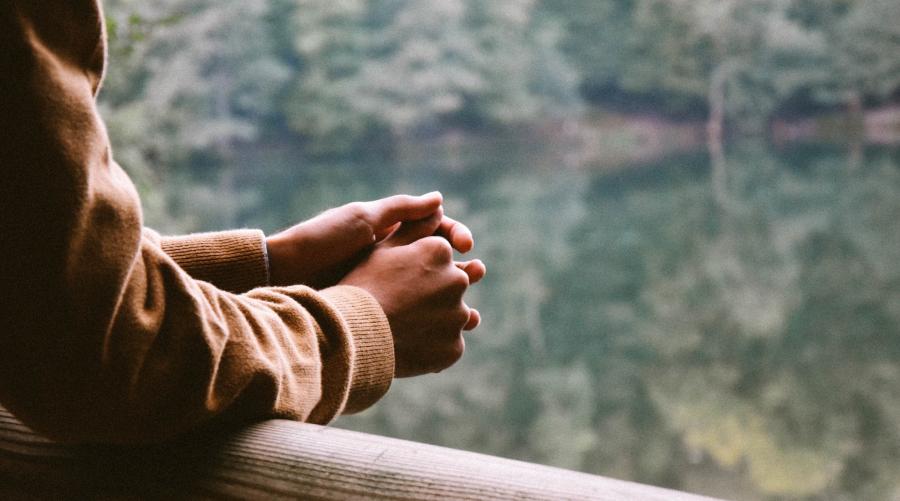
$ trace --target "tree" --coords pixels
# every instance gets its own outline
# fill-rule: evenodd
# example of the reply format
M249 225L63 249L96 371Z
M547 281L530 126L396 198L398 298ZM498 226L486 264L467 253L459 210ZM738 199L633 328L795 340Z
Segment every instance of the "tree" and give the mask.
M133 175L144 193L145 209L151 222L164 229L199 229L181 227L169 213L174 200L161 198L158 190L146 189L158 184L160 172L184 175L173 168L180 164L195 164L198 156L208 164L228 163L233 143L257 138L265 121L277 112L275 98L289 76L288 67L276 58L264 22L268 6L267 0L192 1L170 0L136 3L125 0L114 0L106 3L111 31L111 69L101 96L101 110L108 124L118 161ZM214 196L203 187L187 183L183 196L212 203L208 214L219 214L219 225L234 224L235 200L229 197ZM219 189L232 190L228 176L223 175Z
M896 21L900 16L900 4L891 0L858 0L838 26L834 59L835 72L838 79L837 87L851 100L868 97L884 99L900 88L900 58L896 57L900 49L900 26Z
M580 78L580 87L587 96L602 99L604 94L622 88L622 74L629 65L635 63L629 44L633 28L632 17L635 2L631 0L542 0L539 5L541 10L540 15L549 16L557 20L562 26L562 38L559 46L577 70Z
M407 0L344 1L304 0L294 19L297 33L296 48L302 60L303 73L294 88L289 107L289 122L295 131L318 140L322 145L343 148L380 129L395 137L446 124L514 123L577 108L576 79L556 48L556 26L535 19L535 2L508 0L487 3L470 0L450 0L436 3Z

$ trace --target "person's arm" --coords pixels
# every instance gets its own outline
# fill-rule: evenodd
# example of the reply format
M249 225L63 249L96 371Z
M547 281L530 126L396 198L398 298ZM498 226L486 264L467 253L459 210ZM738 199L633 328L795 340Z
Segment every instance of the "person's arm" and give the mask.
M177 236L162 236L158 238L161 249L194 279L206 281L221 289L236 293L243 293L255 288L270 285L269 266L265 236L261 230L244 229L227 231L200 233ZM155 232L145 229L146 233L155 236Z
M343 410L363 408L378 399L388 388L395 367L390 326L378 302L362 288L339 286L318 293L304 286L257 289L244 295L231 294L190 276L163 249L159 241L143 232L138 197L126 174L112 160L108 140L94 103L104 64L103 18L96 0L50 0L43 2L1 0L0 5L0 166L2 170L0 264L3 268L0 325L0 401L35 430L62 441L123 443L150 442L168 438L215 418L234 420L279 416L325 423Z
M306 285L318 289L335 285L381 241L388 237L403 223L426 219L441 207L443 199L438 191L419 196L399 195L367 202L353 202L326 211L310 219L266 238L261 231L248 229L159 237L160 247L194 278L209 282L221 289L239 293L267 285ZM474 247L474 238L466 226L444 215L434 233L446 239L456 251L466 253ZM152 235L157 235L150 230L144 230Z

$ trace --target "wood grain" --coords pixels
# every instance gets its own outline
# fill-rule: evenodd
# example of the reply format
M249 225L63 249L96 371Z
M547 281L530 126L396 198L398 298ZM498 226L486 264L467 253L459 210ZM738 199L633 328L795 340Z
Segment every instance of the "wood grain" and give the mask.
M423 444L314 425L278 420L266 421L227 435L202 433L172 444L139 448L83 447L57 445L35 434L0 407L0 499L86 498L95 499L177 498L254 499L508 500L537 499L656 500L692 501L709 498L560 469Z

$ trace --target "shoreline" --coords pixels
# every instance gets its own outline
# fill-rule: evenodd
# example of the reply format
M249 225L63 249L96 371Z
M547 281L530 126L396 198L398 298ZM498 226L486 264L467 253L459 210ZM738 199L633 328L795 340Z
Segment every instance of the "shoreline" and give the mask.
M538 136L575 147L567 153L572 159L568 163L586 166L597 165L607 169L656 160L669 155L708 149L706 121L679 121L651 115L631 115L594 111L566 125L537 127ZM766 140L778 146L814 142L846 145L856 148L868 146L900 146L900 104L864 110L860 119L845 113L833 113L789 120L777 119L772 121L765 136ZM726 134L725 144L741 139L739 136Z

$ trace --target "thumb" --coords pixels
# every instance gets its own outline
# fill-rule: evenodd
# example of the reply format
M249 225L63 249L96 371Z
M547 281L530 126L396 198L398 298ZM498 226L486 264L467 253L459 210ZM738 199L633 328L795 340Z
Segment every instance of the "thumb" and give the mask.
M443 200L441 194L436 191L421 196L397 195L366 203L370 216L370 223L377 234L388 229L401 222L421 220L430 216L441 206Z
M403 222L396 231L384 240L384 244L393 247L407 245L426 237L432 236L440 225L443 218L443 209L439 206L429 217L415 221Z

